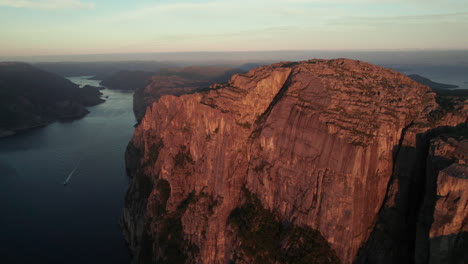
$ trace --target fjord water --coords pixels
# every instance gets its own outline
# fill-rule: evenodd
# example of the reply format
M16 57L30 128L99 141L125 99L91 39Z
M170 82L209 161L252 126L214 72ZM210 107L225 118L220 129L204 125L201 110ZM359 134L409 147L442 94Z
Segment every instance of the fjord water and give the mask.
M410 64L405 65L384 65L382 66L392 68L402 73L407 75L412 74L418 74L431 80L440 83L457 85L459 87L455 89L468 89L468 64L452 65L428 65Z
M119 225L125 193L128 185L125 170L124 154L126 146L132 135L135 121L132 110L132 94L104 89L104 96L108 96L105 103L89 108L90 113L82 119L69 122L56 122L46 127L32 130L12 137L0 138L0 263L130 263L130 258ZM79 85L85 84L98 85L99 81L88 80L83 77L68 78ZM76 167L66 187L64 181Z

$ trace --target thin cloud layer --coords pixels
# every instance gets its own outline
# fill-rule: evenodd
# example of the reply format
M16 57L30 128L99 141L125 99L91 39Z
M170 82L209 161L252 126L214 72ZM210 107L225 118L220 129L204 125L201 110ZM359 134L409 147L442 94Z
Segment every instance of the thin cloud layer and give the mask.
M0 0L0 34L4 41L0 42L0 54L41 54L145 52L279 50L336 49L342 50L433 49L466 49L468 45L468 35L463 33L468 31L468 7L465 0L447 0L443 2L435 0L379 0L379 5L375 5L375 0L254 0L140 0L136 1L120 0ZM44 10L59 10L63 12L45 12Z
M79 0L0 0L0 6L12 7L17 8L40 9L69 9L94 8L96 4L92 3L86 3Z

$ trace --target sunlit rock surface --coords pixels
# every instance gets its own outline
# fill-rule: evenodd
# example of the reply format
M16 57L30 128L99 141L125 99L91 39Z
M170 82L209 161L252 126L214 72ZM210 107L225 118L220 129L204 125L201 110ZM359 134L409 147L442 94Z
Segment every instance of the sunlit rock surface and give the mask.
M127 166L132 183L127 195L124 213L124 230L137 263L352 263L360 252L360 262L378 263L378 259L394 255L385 251L401 241L382 234L376 227L386 213L385 208L401 207L401 192L396 174L410 175L414 164L406 161L425 159L424 153L416 154L410 149L418 149L417 135L440 125L455 126L466 118L455 113L450 119L442 119L448 114L436 104L436 96L430 89L397 72L362 62L345 59L313 60L296 63L287 62L256 68L245 74L234 75L228 83L212 85L209 90L179 97L163 96L149 108L135 132L126 154ZM390 239L388 247L374 244L377 238ZM399 210L387 219L400 219ZM371 251L374 247L385 252L380 254Z

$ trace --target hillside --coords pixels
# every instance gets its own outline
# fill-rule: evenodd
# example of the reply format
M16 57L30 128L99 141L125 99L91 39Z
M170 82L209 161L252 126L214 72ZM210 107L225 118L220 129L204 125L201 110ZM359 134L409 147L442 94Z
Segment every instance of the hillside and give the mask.
M100 98L101 94L95 87L88 86L82 89L68 80L57 75L43 71L28 64L11 62L2 62L0 66L0 135L4 136L13 134L19 131L45 125L52 121L59 119L72 119L84 117L88 112L84 106L95 105L104 101Z

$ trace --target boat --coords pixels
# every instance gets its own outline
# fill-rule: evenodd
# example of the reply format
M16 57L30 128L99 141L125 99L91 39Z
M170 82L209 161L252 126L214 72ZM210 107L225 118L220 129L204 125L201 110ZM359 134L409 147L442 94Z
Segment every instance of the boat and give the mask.
M77 165L70 173L64 182L63 185L66 186L71 178L78 167Z

